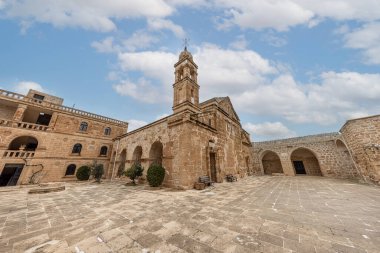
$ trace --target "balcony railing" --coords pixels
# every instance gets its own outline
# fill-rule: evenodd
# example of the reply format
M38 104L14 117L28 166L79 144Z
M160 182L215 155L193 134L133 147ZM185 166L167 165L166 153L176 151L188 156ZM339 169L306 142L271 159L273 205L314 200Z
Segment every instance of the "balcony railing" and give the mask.
M17 122L10 120L4 119L0 119L0 124L1 126L5 126L19 128L27 129L31 130L40 131L46 131L50 128L48 126L36 124L25 122Z
M33 158L35 154L35 151L31 151L15 150L6 150L5 152L4 150L3 158Z
M29 129L34 130L44 131L48 130L49 127L44 125L40 125L31 123L21 122L16 123L12 124L15 125L19 128Z
M75 114L96 119L113 123L118 124L125 125L128 123L122 121L110 118L95 114L84 111L69 107L37 99L8 91L0 89L0 97L5 97L9 99L20 101L33 104L37 104L46 108L48 108L61 111Z

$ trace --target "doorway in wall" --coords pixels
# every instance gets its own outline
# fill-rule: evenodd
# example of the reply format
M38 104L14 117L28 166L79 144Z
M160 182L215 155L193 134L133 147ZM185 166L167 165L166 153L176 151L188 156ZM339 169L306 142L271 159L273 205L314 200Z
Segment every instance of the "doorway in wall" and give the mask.
M303 161L293 161L294 166L296 174L306 174L306 171L304 166Z
M6 164L0 176L0 187L5 186L15 186L20 176L24 166L24 164Z
M217 178L216 163L216 157L215 153L210 153L210 167L211 179L213 182L217 182Z

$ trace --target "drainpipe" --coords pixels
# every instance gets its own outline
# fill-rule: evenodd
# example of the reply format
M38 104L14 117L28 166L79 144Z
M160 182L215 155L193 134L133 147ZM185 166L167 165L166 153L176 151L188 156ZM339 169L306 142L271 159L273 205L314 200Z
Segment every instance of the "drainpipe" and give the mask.
M116 161L116 156L117 158L118 151L120 140L119 138L118 141L115 155L114 160L112 171L111 178L112 179L110 180L111 182L114 176L114 173Z

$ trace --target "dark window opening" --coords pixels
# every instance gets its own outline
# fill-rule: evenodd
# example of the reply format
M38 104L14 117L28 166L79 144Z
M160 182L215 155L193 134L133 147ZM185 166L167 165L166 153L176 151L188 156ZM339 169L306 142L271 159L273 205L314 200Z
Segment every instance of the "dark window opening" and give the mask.
M74 175L75 174L76 166L75 164L71 164L67 167L66 171L65 176L72 175Z
M88 123L86 122L82 122L80 125L80 126L79 130L85 132L83 131L87 131L88 127Z
M111 128L107 127L106 129L105 127L104 134L106 135L110 135L111 133Z
M52 115L47 114L43 113L40 113L38 118L36 122L36 124L48 126L50 122Z
M106 156L108 151L108 148L106 146L102 146L100 150L100 155L102 156Z
M35 94L34 93L33 98L40 100L44 100L45 96L39 94Z
M298 174L306 174L306 171L304 165L302 161L293 161L294 167L297 175Z
M72 152L74 154L80 154L81 153L82 145L78 143L79 144L75 144L73 147Z

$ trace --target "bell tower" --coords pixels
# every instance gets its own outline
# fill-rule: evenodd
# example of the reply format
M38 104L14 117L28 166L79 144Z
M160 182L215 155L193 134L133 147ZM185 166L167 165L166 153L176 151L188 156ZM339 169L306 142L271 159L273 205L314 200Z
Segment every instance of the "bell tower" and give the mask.
M190 110L195 112L199 111L199 87L197 79L197 72L198 66L194 62L191 53L187 51L187 47L186 46L180 54L178 62L174 65L175 71L175 81L173 85L174 90L173 109L174 113L186 110Z

